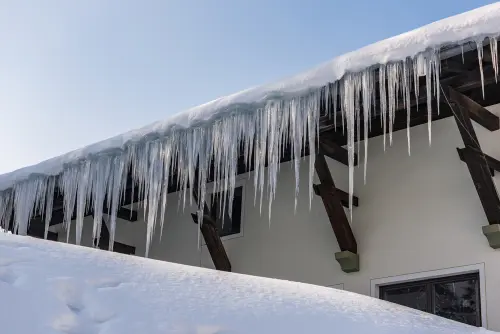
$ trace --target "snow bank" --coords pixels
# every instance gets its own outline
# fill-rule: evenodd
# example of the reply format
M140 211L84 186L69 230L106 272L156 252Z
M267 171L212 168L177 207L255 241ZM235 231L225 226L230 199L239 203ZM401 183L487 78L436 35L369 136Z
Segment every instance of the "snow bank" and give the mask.
M217 334L336 333L379 334L492 333L486 330L468 326L442 318L356 294L330 288L222 272L150 260L59 243L0 233L0 321L3 333L55 334L60 333L98 334L134 334L138 333L159 334Z
M188 185L198 180L200 204L204 202L211 157L214 157L215 187L216 193L224 188L223 196L232 199L234 192L237 158L243 145L245 162L251 161L254 168L254 185L260 195L260 207L266 191L269 199L269 214L277 185L277 177L280 153L285 145L290 144L296 176L295 206L299 189L299 158L306 145L310 148L309 171L309 188L310 202L313 197L314 158L321 98L333 102L333 109L327 113L340 112L345 123L349 156L349 194L353 192L354 157L355 145L354 130L363 118L365 124L363 138L368 138L368 121L371 117L376 96L381 96L380 113L392 144L392 129L398 98L405 103L410 116L410 92L421 76L426 76L426 91L430 141L431 100L439 97L440 51L442 47L472 42L481 60L484 39L491 44L492 59L498 59L497 38L500 34L500 2L437 22L341 56L310 71L281 82L251 89L201 105L163 121L110 139L24 169L0 176L0 226L6 227L14 213L15 229L19 234L26 234L30 218L34 213L46 216L46 225L50 222L56 175L57 187L64 194L65 227L76 213L76 243L80 242L84 211L89 207L94 213L94 237L98 237L105 197L111 210L110 227L112 248L116 222L116 214L120 200L127 184L127 173L132 167L134 184L139 184L148 211L146 257L158 215L162 227L168 182L174 173L185 195ZM365 139L365 177L368 141ZM326 94L322 95L320 89L328 83ZM376 91L375 81L382 83ZM195 170L199 170L199 177L195 178ZM497 75L499 66L493 66Z

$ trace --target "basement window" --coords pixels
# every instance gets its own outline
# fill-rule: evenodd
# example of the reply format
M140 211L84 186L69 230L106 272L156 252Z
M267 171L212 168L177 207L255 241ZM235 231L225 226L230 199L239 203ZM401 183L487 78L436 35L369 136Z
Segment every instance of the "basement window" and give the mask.
M234 194L234 198L231 204L228 197L226 200L225 210L218 201L224 198L220 193L217 196L213 195L212 200L211 212L216 216L216 225L218 233L221 238L226 237L234 237L242 235L242 215L243 193L243 186L235 187ZM230 216L228 211L229 205L232 205L232 216Z
M467 324L480 327L481 325L481 309L479 285L479 273L470 274L432 279L391 285L381 286L379 292L380 298L391 302L416 309Z

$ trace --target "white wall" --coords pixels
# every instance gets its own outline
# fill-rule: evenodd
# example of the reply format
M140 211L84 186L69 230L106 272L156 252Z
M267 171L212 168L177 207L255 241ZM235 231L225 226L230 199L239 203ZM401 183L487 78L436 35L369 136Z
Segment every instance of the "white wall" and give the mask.
M394 133L393 146L383 153L382 136L369 140L369 152L367 184L363 185L362 163L356 172L355 193L359 198L360 206L354 209L352 226L357 240L361 272L344 274L333 256L339 249L320 197L314 197L309 211L307 170L308 160L303 161L301 169L301 190L297 212L293 214L294 174L290 164L284 164L281 169L276 199L273 205L272 220L269 224L267 204L263 206L262 215L253 205L253 180L246 180L244 191L243 236L224 241L234 272L293 280L334 287L369 295L372 282L379 278L478 264L484 267L487 298L486 303L487 324L490 329L500 330L500 318L494 315L500 314L500 254L488 246L487 240L482 234L481 227L488 223L466 166L459 158L456 149L463 146L455 121L451 118L432 123L432 147L428 146L427 125L411 128L412 156L408 157L406 131ZM197 226L191 221L190 208L178 208L178 194L171 194L168 199L167 216L161 242L157 232L150 251L152 258L200 266L213 267L209 254L205 247L197 248ZM144 254L145 226L143 221L132 223L119 221L116 240L137 246L138 255ZM484 151L494 157L500 158L500 131L492 133L477 126L476 130ZM347 167L329 159L329 164L338 188L348 190ZM90 220L84 238L89 245L91 225Z

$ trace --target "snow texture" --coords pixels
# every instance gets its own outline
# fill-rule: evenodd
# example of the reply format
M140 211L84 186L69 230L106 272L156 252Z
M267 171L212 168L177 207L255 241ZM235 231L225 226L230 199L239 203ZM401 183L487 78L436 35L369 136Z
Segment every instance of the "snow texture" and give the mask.
M228 273L152 260L26 237L0 233L0 321L3 333L58 334L134 334L138 333L159 334L210 334L341 333L374 334L493 333L487 330L466 325L369 297L335 289L293 282Z
M83 218L86 207L94 211L94 236L99 236L104 204L111 209L110 229L112 249L116 222L116 213L127 185L126 178L128 169L133 169L133 183L139 185L147 220L147 238L146 257L158 217L162 229L168 180L175 174L182 190L183 203L193 198L187 186L197 180L198 198L204 203L207 177L211 171L210 157L213 157L214 190L229 189L222 196L233 198L239 151L243 146L245 163L254 165L255 198L260 197L260 208L264 195L268 195L270 209L276 189L280 155L287 145L291 148L296 174L296 195L299 190L298 172L301 152L307 145L310 149L309 176L309 194L312 201L312 181L314 174L315 141L317 137L320 99L325 98L333 102L334 108L326 111L329 115L341 112L343 122L342 128L347 130L349 159L349 194L353 192L355 142L354 129L359 126L361 109L366 123L372 114L376 94L375 81L380 81L381 110L382 120L388 120L388 142L392 144L392 126L397 108L401 103L409 110L410 92L420 76L426 76L426 93L429 118L431 114L431 99L440 95L439 79L441 48L453 46L477 48L481 66L484 43L491 43L492 59L497 59L497 38L500 33L500 2L437 22L341 56L312 70L281 82L251 89L207 103L176 115L168 119L15 172L0 177L0 226L7 227L13 213L16 233L26 234L30 217L34 214L45 215L47 225L50 219L55 188L64 194L65 227L69 226L71 217L76 214L76 242L80 243ZM321 88L326 86L326 94L321 95ZM431 139L431 124L429 120L429 142ZM408 130L408 148L410 152L410 138ZM194 177L198 166L199 177ZM363 149L368 150L368 140Z

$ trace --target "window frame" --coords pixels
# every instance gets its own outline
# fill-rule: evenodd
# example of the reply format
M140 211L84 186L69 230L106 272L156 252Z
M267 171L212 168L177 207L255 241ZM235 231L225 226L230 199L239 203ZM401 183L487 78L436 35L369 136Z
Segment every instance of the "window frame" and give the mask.
M245 208L246 204L245 195L246 178L236 177L235 188L242 187L242 194L241 199L242 199L240 216L241 214L240 223L240 232L238 233L228 235L220 237L222 241L243 237L244 235L244 228ZM211 196L215 193L214 188L214 183L209 183L211 184L207 184L206 193L206 197L207 199ZM217 192L222 192L227 191L227 187L223 188L219 188ZM203 239L202 245L206 246L206 243ZM207 204L211 203L207 200Z
M379 291L380 299L386 300L384 295L387 290L423 286L426 291L426 304L427 308L426 312L433 314L432 310L434 310L436 305L435 298L436 296L434 286L441 283L454 283L469 280L476 280L477 307L476 322L480 325L477 327L481 327L481 310L480 295L479 273L475 273L468 273L442 277L419 280L414 281L383 285L379 287Z
M382 299L380 296L380 288L384 286L393 286L405 283L409 284L412 283L418 284L420 281L423 282L432 280L436 280L437 283L439 279L449 280L450 278L463 276L469 274L476 274L478 278L478 290L480 321L480 327L487 328L487 315L486 292L485 271L485 267L484 263L479 263L477 264L469 265L414 273L408 274L371 279L370 295L375 298Z

